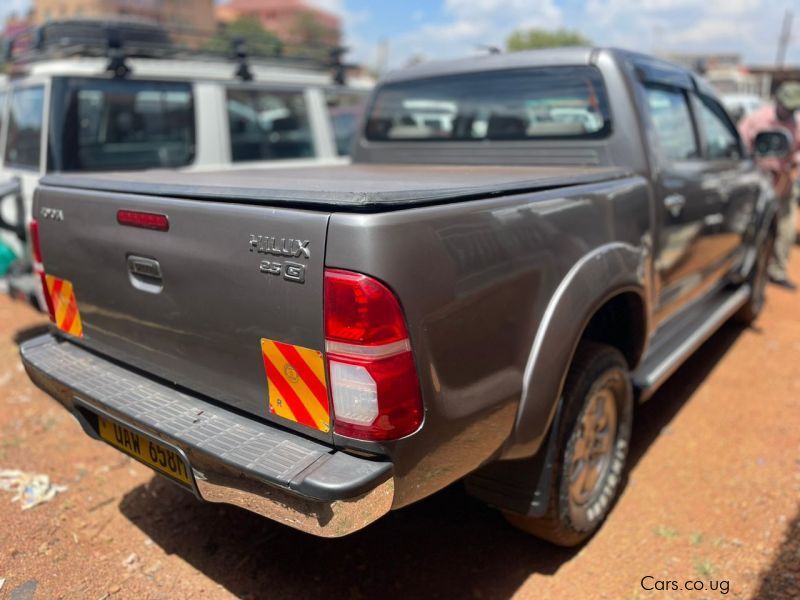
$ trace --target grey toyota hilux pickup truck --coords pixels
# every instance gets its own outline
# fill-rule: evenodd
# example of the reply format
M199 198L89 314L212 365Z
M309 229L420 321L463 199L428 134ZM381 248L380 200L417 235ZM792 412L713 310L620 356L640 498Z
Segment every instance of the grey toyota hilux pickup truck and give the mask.
M471 493L501 510L513 524L560 545L576 545L598 528L622 488L636 402L643 401L728 318L753 321L761 310L774 213L771 185L748 154L731 121L707 83L690 72L646 56L612 49L568 49L491 56L415 66L386 76L373 93L354 147L353 165L197 173L170 172L46 176L36 193L32 239L51 314L52 332L21 344L21 356L32 380L70 410L87 433L122 450L206 501L230 503L318 536L342 536L462 479Z

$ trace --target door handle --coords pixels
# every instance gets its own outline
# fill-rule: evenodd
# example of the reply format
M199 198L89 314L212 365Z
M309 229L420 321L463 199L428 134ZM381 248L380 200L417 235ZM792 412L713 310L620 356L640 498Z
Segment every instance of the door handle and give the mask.
M668 212L674 217L678 217L682 211L686 203L686 198L680 194L669 194L664 200L664 204Z
M137 289L151 293L160 293L163 288L163 278L160 265L157 260L139 256L129 255L127 259L129 274L129 279L132 285Z

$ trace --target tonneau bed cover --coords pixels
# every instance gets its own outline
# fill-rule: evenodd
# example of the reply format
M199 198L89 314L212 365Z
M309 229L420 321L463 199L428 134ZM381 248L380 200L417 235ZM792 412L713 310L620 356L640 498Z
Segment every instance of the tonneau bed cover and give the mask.
M558 187L586 184L627 176L627 171L617 168L597 167L527 166L523 167L350 164L346 165L273 169L252 169L200 172L186 172L158 170L129 173L77 174L58 174L46 176L42 181L43 185L168 197L295 206L306 208L324 207L342 210L377 210L526 192Z

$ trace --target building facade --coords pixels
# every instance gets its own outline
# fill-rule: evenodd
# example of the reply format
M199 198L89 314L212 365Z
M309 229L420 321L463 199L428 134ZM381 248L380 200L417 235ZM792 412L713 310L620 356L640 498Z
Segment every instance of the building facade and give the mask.
M341 21L337 16L309 5L301 0L231 0L216 7L216 20L221 23L229 23L243 17L256 18L265 30L272 32L284 43L301 45L315 42L328 47L336 46L340 43L341 33Z

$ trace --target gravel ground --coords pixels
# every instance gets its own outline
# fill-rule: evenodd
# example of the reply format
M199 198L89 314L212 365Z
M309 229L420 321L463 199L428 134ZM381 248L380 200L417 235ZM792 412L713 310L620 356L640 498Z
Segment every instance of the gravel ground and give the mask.
M771 287L766 311L753 329L726 325L638 412L629 480L620 500L601 531L580 550L561 550L518 532L456 485L412 507L393 513L360 533L336 541L314 538L234 508L202 503L111 448L87 438L69 415L30 383L18 361L16 341L42 325L41 317L25 306L0 297L0 468L41 472L69 488L46 504L24 511L3 491L0 500L0 598L228 598L558 598L800 598L800 294ZM800 247L793 263L793 278L800 282ZM704 591L686 591L686 582L705 587Z

